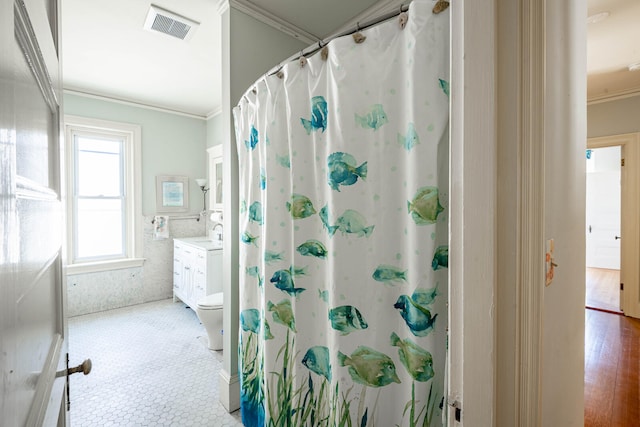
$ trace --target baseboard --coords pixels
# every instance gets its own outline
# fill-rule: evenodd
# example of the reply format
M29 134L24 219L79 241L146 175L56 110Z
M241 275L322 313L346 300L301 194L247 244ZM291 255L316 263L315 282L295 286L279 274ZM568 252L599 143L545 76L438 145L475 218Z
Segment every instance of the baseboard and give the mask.
M230 413L240 409L240 389L239 376L237 375L230 376L224 369L220 369L219 388L220 401L225 408Z

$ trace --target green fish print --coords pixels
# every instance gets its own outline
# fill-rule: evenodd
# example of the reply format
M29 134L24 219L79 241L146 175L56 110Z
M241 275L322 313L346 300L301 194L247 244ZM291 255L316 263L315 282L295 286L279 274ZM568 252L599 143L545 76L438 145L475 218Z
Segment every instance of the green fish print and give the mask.
M369 237L373 231L375 226L373 225L369 226L365 226L366 221L363 215L356 211L351 209L344 211L343 215L338 218L336 226L343 234L354 234L359 237Z
M316 211L310 199L304 195L296 194L292 194L291 198L291 202L286 202L286 207L289 212L294 220L307 218L311 216L316 213Z
M240 320L241 326L244 331L252 332L258 334L260 329L261 318L259 310L255 309L245 309L240 314Z
M260 225L263 225L263 218L262 207L261 202L257 201L253 203L252 203L249 208L249 220L253 222L255 222Z
M261 287L263 286L264 279L260 274L259 267L257 266L253 266L251 267L246 267L245 270L247 275L254 277L258 279L258 286Z
M341 332L341 335L346 335L357 330L367 329L369 326L357 308L350 305L346 305L344 306L340 306L330 309L328 315L332 328Z
M327 103L323 96L314 96L311 101L311 118L308 120L302 117L300 120L308 135L313 131L321 130L323 133L327 127L327 118L328 114Z
M279 270L275 272L270 280L270 282L274 284L275 287L288 294L292 296L297 296L302 292L306 290L306 288L296 288L293 279L294 276L299 275L305 275L306 273L305 268L301 269L296 269L293 266L286 270Z
M268 311L273 312L272 316L274 321L287 327L294 332L296 332L294 315L292 309L291 302L288 300L281 300L278 304L274 304L270 301L267 302L267 307Z
M409 123L406 135L397 134L397 139L398 143L404 147L408 152L416 145L420 143L418 135L416 131L413 123Z
M251 235L248 231L245 231L241 236L241 241L247 245L254 244L257 248L258 244L257 246L256 240L260 237Z
M279 253L267 250L265 250L264 255L264 260L267 264L271 264L275 262L282 261L283 259L283 252Z
M437 270L441 268L448 268L448 245L440 246L436 249L432 262L432 269Z
M325 302L325 303L329 303L328 302L329 293L328 290L324 290L322 291L318 289L319 298Z
M285 168L290 168L291 166L290 162L290 158L288 155L282 156L280 156L276 154L276 162L281 166Z
M271 332L270 330L270 326L266 319L264 319L264 325L263 323L264 329L264 339L267 340L273 339L274 337Z
M366 129L368 128L377 131L380 127L388 122L387 116L383 109L383 106L380 104L374 104L366 115L362 116L355 114L355 118L356 124Z
M440 87L447 96L448 98L450 95L450 85L448 81L441 79L439 79L439 85Z
M364 181L367 175L367 162L362 163L360 166L356 166L357 163L354 157L350 154L339 152L330 154L327 160L328 168L328 181L329 185L333 190L340 191L339 185L347 186L355 184L360 176Z
M410 297L406 295L401 295L393 306L399 311L401 316L405 321L411 332L416 336L424 337L435 328L436 313L432 318L430 311L421 305L417 303Z
M330 361L329 350L327 347L321 346L316 346L309 348L302 360L302 364L313 372L326 378L330 383L332 378Z
M437 295L439 295L436 284L435 288L427 289L417 288L411 296L411 300L415 303L424 307L433 304Z
M433 362L432 354L419 346L409 339L401 340L395 332L391 333L391 345L399 348L398 353L401 362L414 380L421 382L425 382L434 377Z
M327 251L326 247L319 241L312 239L305 242L297 247L296 249L301 255L306 256L312 256L323 259L326 259Z
M401 382L396 373L395 365L389 356L365 346L360 346L351 354L350 358L338 350L338 361L341 366L346 366L353 381L360 384L371 387L383 387L393 382L397 383Z
M408 271L404 271L396 267L387 265L379 265L376 269L372 275L373 279L377 281L382 282L386 284L391 284L388 282L397 282L406 281L407 279L406 275Z
M338 229L338 226L334 226L330 225L328 207L328 205L326 205L320 210L319 215L324 228L327 229L329 236L332 237Z
M423 187L418 190L412 201L407 201L408 210L417 225L426 225L435 223L439 214L444 210L439 201L438 190L436 187L426 186L428 187Z
M250 139L244 141L245 145L248 150L254 150L258 143L258 130L252 125L251 129L250 138Z

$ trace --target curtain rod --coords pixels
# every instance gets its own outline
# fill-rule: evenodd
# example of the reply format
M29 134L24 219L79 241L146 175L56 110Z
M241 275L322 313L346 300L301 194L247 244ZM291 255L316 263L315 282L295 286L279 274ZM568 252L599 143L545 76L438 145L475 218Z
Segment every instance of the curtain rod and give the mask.
M336 34L331 35L326 38L321 40L317 43L315 43L298 53L293 55L281 62L276 66L270 69L264 76L269 76L275 74L287 63L297 60L302 57L312 55L320 50L334 39L355 33L368 28L397 16L404 12L408 11L410 2L406 4L403 4L397 9L370 20L362 24L358 23L349 29Z

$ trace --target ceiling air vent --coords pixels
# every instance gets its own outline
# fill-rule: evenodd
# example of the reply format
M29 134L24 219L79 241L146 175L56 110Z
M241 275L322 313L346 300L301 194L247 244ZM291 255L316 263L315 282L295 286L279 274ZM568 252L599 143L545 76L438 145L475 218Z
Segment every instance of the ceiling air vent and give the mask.
M144 26L145 29L160 32L183 40L187 40L191 38L196 29L199 25L199 23L154 5L151 5Z

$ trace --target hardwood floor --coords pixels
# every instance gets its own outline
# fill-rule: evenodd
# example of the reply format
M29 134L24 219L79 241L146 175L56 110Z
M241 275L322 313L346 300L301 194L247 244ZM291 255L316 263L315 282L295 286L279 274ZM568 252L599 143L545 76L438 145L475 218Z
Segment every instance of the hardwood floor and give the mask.
M615 270L592 268L586 268L586 299L585 304L587 308L593 308L606 311L621 313L620 308L619 290L620 284L620 270Z
M587 309L585 324L585 427L640 427L640 320L618 315Z

